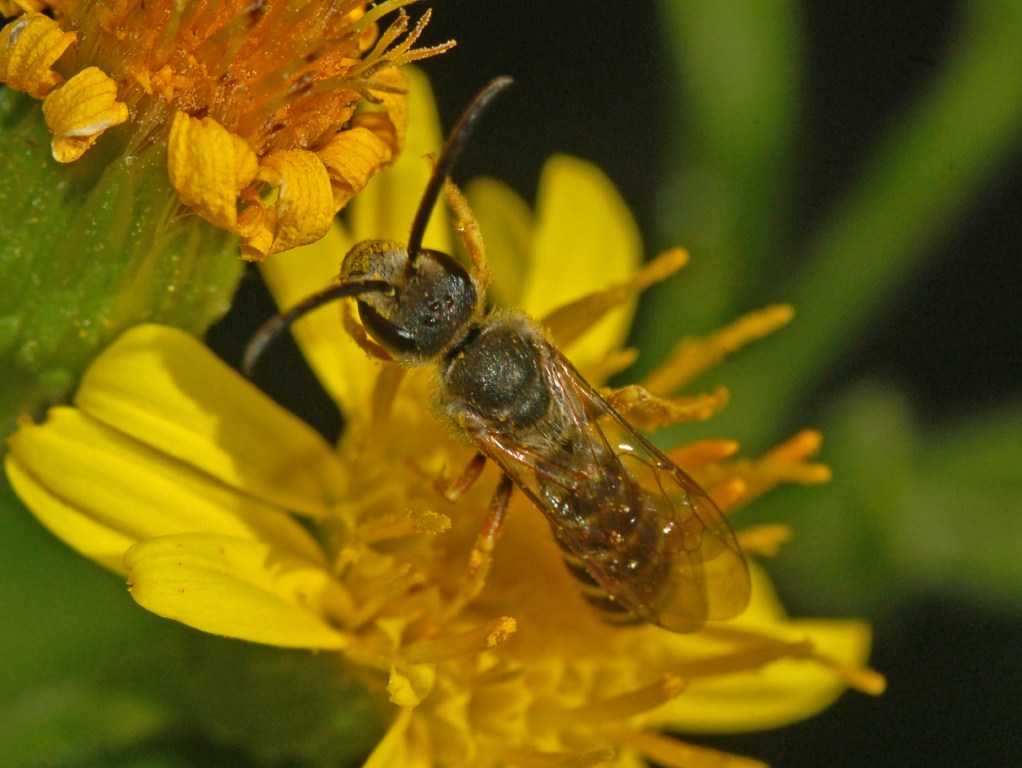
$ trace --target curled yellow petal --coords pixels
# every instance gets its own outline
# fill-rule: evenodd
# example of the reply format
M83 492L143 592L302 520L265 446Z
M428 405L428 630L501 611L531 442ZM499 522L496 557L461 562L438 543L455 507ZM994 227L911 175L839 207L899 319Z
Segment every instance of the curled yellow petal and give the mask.
M316 153L326 168L331 184L335 210L339 210L347 201L364 187L377 170L393 159L394 153L390 145L374 131L362 126L354 126L349 130L338 132L322 147Z
M255 179L258 169L257 157L247 143L210 118L196 119L178 111L174 117L168 141L168 171L171 183L183 202L216 226L236 233L238 216L238 197Z
M46 123L53 133L52 152L54 159L62 163L73 162L88 150L106 129L127 121L129 112L126 105L117 100L117 84L98 67L88 67L51 92L43 101L43 110Z
M353 201L349 209L352 243L369 238L392 239L401 242L407 241L411 222L433 168L423 157L440 150L443 139L429 82L423 74L413 68L407 68L407 116L416 129L407 134L407 144L395 162L384 172L377 175ZM445 206L437 206L424 235L424 246L450 253L452 242ZM394 94L380 94L385 104L393 101ZM359 124L369 127L363 119Z
M414 707L419 705L422 701L432 690L436 680L436 665L427 663L402 663L392 666L388 683L387 689L391 702L401 707Z
M201 534L182 534L143 541L129 549L124 558L132 597L147 610L207 632L282 647L321 649L341 649L348 644L348 636L331 624L351 611L350 597L330 573L317 564L264 543L230 537Z
M0 33L0 82L16 90L27 93L34 98L41 99L64 80L50 68L76 39L76 33L63 31L54 20L40 13L27 13L4 26Z
M329 175L322 161L313 153L302 150L279 150L268 155L259 162L258 179L278 190L276 199L272 205L265 205L260 201L253 201L248 208L261 209L262 215L254 218L259 227L251 232L241 232L243 257L250 260L261 260L268 255L313 242L323 237L329 229L335 211Z
M384 138L395 156L402 153L406 142L411 100L422 102L424 98L432 98L431 93L421 94L424 82L428 92L428 82L423 74L413 67L389 67L376 72L373 80L387 87L375 91L381 109L365 111L354 119L354 125L368 127Z
M0 15L7 17L13 17L23 13L41 12L50 6L45 0L0 0Z

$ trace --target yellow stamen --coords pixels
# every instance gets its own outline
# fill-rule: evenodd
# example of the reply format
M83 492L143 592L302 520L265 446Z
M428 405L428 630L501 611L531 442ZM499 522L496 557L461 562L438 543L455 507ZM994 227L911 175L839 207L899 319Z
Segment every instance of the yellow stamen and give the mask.
M88 67L48 94L45 98L42 108L47 125L53 133L52 152L54 159L62 163L68 163L78 159L109 128L127 121L129 112L126 105L117 100L117 85L97 67Z
M878 672L868 667L854 667L836 662L824 656L813 654L812 658L817 660L833 672L837 677L856 690L870 695L879 696L886 690L886 678Z
M613 286L605 290L590 294L562 306L547 315L540 321L550 332L559 345L568 345L611 310L627 301L653 284L665 279L685 265L689 257L685 249L675 248L662 253L641 268L631 280Z
M740 478L731 478L706 489L717 506L723 512L728 513L747 497L748 486L746 482Z
M679 677L672 675L667 675L661 679L647 686L613 697L589 703L580 707L565 711L563 715L566 720L577 722L597 723L624 720L654 709L671 700L685 689L687 683Z
M703 372L717 365L740 348L773 332L789 322L794 317L794 309L789 305L775 305L747 314L729 325L703 338L687 338L678 344L667 362L650 374L642 383L649 390L659 393L667 393L675 391L692 381Z
M775 556L782 545L788 542L792 537L792 531L789 526L781 524L764 524L736 531L741 548L745 553L768 557Z
M653 430L672 424L684 422L706 420L725 407L730 393L724 388L719 386L713 393L673 398L664 398L653 394L640 385L631 385L613 391L607 398L612 407L637 427Z
M517 623L514 618L506 616L458 634L424 639L411 643L406 647L404 656L410 661L418 663L425 662L435 663L455 658L474 656L503 642L517 630Z
M614 750L609 748L581 751L542 752L534 750L509 748L499 750L495 756L497 764L518 766L522 768L588 768L605 764L613 760L616 755Z
M651 760L668 768L769 768L766 764L747 757L729 754L708 748L697 746L666 736L645 732L623 734L623 739Z
M755 460L743 459L730 465L720 466L710 473L706 483L713 486L713 496L722 509L740 499L733 498L728 502L718 499L718 492L726 483L736 480L741 481L744 486L740 501L745 504L771 490L781 483L793 483L812 485L828 482L831 476L829 468L817 462L808 461L819 449L821 438L818 432L806 429Z
M762 668L764 666L781 658L813 658L813 643L808 640L787 642L752 632L715 625L706 627L701 631L707 636L717 637L723 640L738 643L739 647L735 651L675 665L674 673L690 680L713 677Z
M680 467L690 471L697 468L718 463L736 454L740 447L736 441L719 439L717 440L705 440L678 447L667 452L667 456Z
M374 543L387 539L398 538L418 533L436 535L451 529L452 520L446 515L426 510L408 510L403 513L382 516L359 525L359 539L367 543Z

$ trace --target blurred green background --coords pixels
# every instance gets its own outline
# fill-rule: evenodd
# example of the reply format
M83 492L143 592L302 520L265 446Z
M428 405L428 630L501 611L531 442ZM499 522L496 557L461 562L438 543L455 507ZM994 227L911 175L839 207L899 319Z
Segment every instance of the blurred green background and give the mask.
M746 310L790 300L798 310L794 324L709 373L699 385L727 384L733 396L726 414L674 436L733 436L754 453L806 426L821 428L835 481L823 488L782 490L745 511L737 522L788 521L797 537L770 566L793 614L867 617L877 629L873 664L888 676L890 690L878 700L851 693L817 718L769 733L699 740L783 766L868 766L1014 764L1022 750L1022 353L1022 259L1022 171L1017 155L1022 122L1022 5L1015 0L904 2L817 0L801 3L718 0L613 3L591 0L503 3L436 1L426 42L458 38L456 50L426 64L448 127L479 86L496 74L511 74L518 82L485 119L456 176L496 175L531 199L544 158L559 151L594 160L613 179L639 219L649 254L678 243L692 250L693 264L646 297L633 338L648 367L684 335L707 332ZM248 674L275 697L248 703L268 718L258 756L275 761L274 740L300 738L274 729L274 713L332 706L344 686L296 702L293 674L313 675L303 660L219 651L216 640L193 641L133 607L114 580L46 536L28 518L6 515L0 545L4 576L0 641L0 742L0 764L31 764L41 734L69 748L50 755L52 763L128 765L241 764L242 754L210 747L245 740L218 697L193 712L192 723L216 724L212 735L167 731L168 706L197 699L182 680L205 664L229 690ZM263 370L285 372L265 386L329 434L339 429L338 415L294 380L305 375L293 349L273 350ZM237 309L211 332L211 341L232 361L270 306L253 272L245 282ZM324 755L345 724L306 733L297 755ZM147 754L131 757L136 739L149 739ZM157 702L138 691L165 690Z

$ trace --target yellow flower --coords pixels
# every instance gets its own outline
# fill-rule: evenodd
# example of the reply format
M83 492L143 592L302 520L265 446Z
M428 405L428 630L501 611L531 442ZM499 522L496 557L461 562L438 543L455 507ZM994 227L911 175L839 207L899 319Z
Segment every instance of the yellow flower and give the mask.
M43 101L43 114L52 134L52 155L61 164L76 161L113 127L128 124L118 138L128 156L154 144L166 144L169 180L182 202L212 223L240 237L245 258L255 259L320 238L326 231L334 214L401 150L406 127L405 82L398 66L448 49L453 43L413 50L429 17L428 10L412 29L401 0L387 0L368 9L365 0L284 2L135 2L131 0L67 1L50 6L52 17L41 13L43 3L5 2L0 9L6 15L21 14L0 30L0 82ZM394 9L401 13L380 33L377 20ZM365 100L380 106L358 111Z
M367 766L489 765L640 765L645 758L669 766L720 766L722 755L662 734L666 730L729 732L771 727L808 716L830 703L848 684L877 693L884 681L865 667L869 629L858 621L788 619L755 563L751 606L739 618L683 636L652 626L623 627L604 624L576 590L544 518L516 494L489 573L476 599L462 600L469 557L498 474L492 468L453 506L437 492L437 479L464 466L473 451L453 439L428 411L430 375L371 360L341 326L347 314L334 308L309 315L295 325L295 337L347 419L337 448L264 396L189 336L161 326L140 326L126 333L93 363L70 407L54 408L41 426L27 423L11 438L6 467L12 486L44 525L75 549L128 578L133 598L146 609L205 631L266 644L333 652L344 672L393 705L393 722ZM628 211L596 169L575 159L557 158L543 172L535 222L508 190L491 182L474 190L499 277L516 245L522 279L503 296L545 316L555 336L571 339L595 315L607 313L600 327L564 349L596 378L632 359L619 349L636 291L680 267L686 256L675 250L639 268L639 243ZM350 231L338 229L303 252L298 269L279 259L263 265L267 279L285 306L329 281L347 247L364 236L404 238L429 168L411 152L358 196ZM806 432L757 460L732 460L735 444L708 440L672 453L727 511L781 481L820 482L828 472L811 461L819 437ZM786 321L791 311L782 307L755 313L710 338L687 341L657 375L673 385L711 364L723 353ZM707 416L724 401L724 393L670 399L629 387L607 395L639 421L652 424ZM748 554L770 554L787 532L762 526L738 535ZM449 235L440 220L426 233L426 247L450 249ZM430 125L427 99L410 104L416 126ZM553 279L569 263L573 280ZM438 136L416 139L436 147Z

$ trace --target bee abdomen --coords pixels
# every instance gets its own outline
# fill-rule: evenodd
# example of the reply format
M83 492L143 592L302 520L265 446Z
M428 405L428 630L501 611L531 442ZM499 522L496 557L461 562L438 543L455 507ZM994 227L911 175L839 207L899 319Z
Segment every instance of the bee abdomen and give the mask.
M568 571L576 579L576 585L582 596L599 614L602 620L608 623L618 625L641 624L643 620L633 614L612 597L592 576L578 557L565 548L564 544L555 536L562 551L563 560Z

